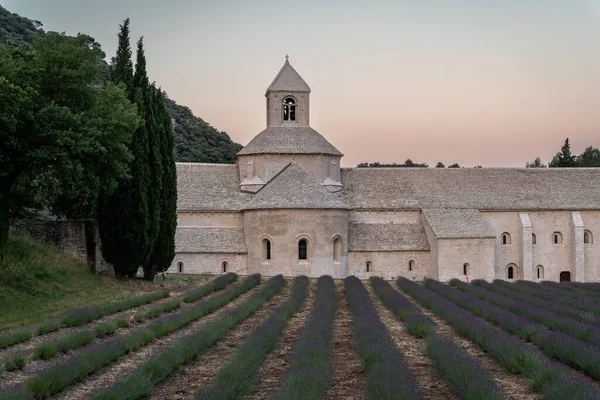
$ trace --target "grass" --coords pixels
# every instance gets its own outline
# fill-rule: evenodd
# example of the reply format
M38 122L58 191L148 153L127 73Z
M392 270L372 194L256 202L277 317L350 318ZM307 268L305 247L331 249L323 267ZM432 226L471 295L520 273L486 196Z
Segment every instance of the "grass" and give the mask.
M0 263L0 302L2 309L0 316L0 331L34 324L44 321L64 310L100 302L120 299L155 289L163 282L159 275L155 283L138 280L120 280L91 273L86 263L74 259L25 237L10 235L4 258ZM42 326L40 334L56 330L56 325L51 322ZM204 279L204 277L197 277L194 281ZM171 280L171 282L180 283L180 281Z

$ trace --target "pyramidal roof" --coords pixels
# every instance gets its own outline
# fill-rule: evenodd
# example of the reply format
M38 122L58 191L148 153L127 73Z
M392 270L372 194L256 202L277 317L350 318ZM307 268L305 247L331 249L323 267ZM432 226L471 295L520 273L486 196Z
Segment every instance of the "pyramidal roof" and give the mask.
M249 203L244 209L248 210L267 209L348 209L347 205L339 193L332 193L318 182L307 172L295 163L290 163L278 174L269 181L262 189L257 192Z
M284 64L269 87L268 87L265 95L272 91L286 91L307 92L312 91L308 85L294 68L290 64L287 56Z
M241 150L236 155L267 154L321 154L341 156L344 155L338 150L321 135L315 130L309 127L299 126L270 126L256 136Z

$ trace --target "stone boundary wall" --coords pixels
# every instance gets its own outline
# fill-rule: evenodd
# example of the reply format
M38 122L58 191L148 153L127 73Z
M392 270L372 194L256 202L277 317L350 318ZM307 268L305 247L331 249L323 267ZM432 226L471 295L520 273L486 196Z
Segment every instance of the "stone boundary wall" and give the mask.
M56 248L58 252L65 254L87 263L92 272L108 274L114 274L112 267L103 260L101 252L101 244L96 221L94 220L42 220L20 219L11 221L11 232L17 234L27 236L39 242Z

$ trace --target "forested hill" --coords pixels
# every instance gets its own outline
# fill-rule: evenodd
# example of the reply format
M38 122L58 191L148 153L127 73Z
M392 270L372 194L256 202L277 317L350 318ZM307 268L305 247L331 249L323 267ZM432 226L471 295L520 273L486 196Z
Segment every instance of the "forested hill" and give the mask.
M195 116L188 107L178 105L175 101L167 99L166 105L174 124L175 157L176 161L216 163L232 163L236 153L243 147L232 141L227 134L216 129L200 118ZM31 20L13 13L0 6L0 47L10 42L27 47L31 45L37 37L45 34L41 22ZM104 62L99 67L104 77L108 79L108 65Z
M232 141L227 133L219 131L200 118L195 116L188 107L179 105L174 101L170 99L166 99L166 103L168 111L174 123L176 161L189 162L220 163L232 163L236 153L241 150L242 146Z

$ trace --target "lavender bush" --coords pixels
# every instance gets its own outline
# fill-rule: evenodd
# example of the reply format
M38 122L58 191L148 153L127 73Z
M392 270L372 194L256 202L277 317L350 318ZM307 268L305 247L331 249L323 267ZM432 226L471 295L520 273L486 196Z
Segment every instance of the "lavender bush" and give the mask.
M273 398L280 400L292 400L315 399L323 398L332 378L331 358L335 315L338 304L338 296L333 278L327 276L323 276L318 279L315 299L312 309L298 335L297 340L292 349L292 357L288 372L279 391Z
M363 363L367 384L367 394L369 399L421 399L421 394L413 374L401 353L396 347L385 326L382 322L372 302L368 293L360 280L353 275L344 279L347 299L353 315L353 330L355 338L355 347Z
M301 276L295 279L290 297L273 311L270 316L255 329L244 341L237 350L232 360L222 368L217 374L214 384L202 390L196 395L196 399L218 400L225 399L240 399L251 392L256 383L260 368L266 358L275 348L279 337L287 321L304 307L308 295L309 281L306 276Z
M187 303L195 301L215 291L223 289L231 283L235 282L238 278L237 274L233 273L228 273L218 277L212 281L207 284L197 288L191 290L186 293L183 300Z

